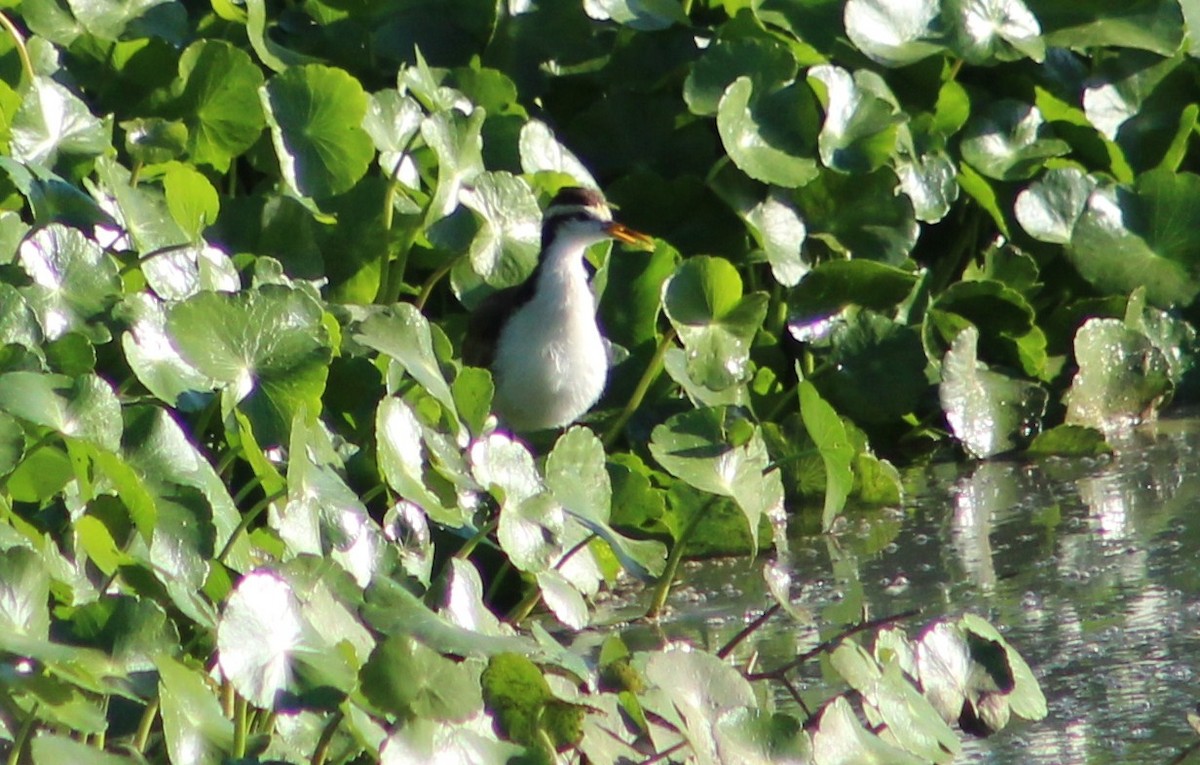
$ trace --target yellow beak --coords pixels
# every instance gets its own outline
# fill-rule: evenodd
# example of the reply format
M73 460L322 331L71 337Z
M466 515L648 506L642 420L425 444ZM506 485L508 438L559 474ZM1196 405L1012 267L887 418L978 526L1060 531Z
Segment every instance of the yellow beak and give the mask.
M635 247L646 250L653 250L655 246L653 237L630 228L620 223L614 222L608 223L606 229L610 236L617 240Z

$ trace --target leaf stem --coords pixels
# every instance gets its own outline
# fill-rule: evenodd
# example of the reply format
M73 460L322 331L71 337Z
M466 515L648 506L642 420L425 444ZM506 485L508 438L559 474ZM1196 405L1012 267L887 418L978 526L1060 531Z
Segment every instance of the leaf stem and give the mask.
M21 63L22 69L30 84L32 84L36 75L32 62L25 44L25 39L18 28L6 14L0 11L0 26L3 26L13 40Z
M248 737L248 701L240 695L236 696L234 708L234 738L232 748L232 755L234 759L240 759L245 756Z
M23 721L16 737L14 738L11 751L7 760L7 765L18 765L31 733L36 720L36 713L40 705L36 701L31 707L28 713Z
M161 696L156 696L147 705L139 722L135 736L132 742L133 747L139 754L144 754L152 728L160 710L161 702Z
M455 559L463 560L467 559L477 546L493 532L498 528L499 517L497 516L484 525L473 535L467 541L454 555Z
M451 270L457 262L458 258L454 258L441 265L428 277L422 287L415 304L418 310L423 311L426 304L436 286Z
M334 713L327 724L322 731L319 739L315 747L311 760L311 765L323 765L327 759L333 738L344 717L344 711L339 708Z
M265 497L255 504L250 510L243 514L241 520L215 559L216 562L223 563L240 535L245 532L248 527L271 503L285 495L287 491L280 491L270 496Z
M672 347L677 334L673 326L662 337L642 376L626 404L620 413L610 426L602 439L603 446L607 449L611 446L642 402L650 387L661 373L666 352Z
M647 618L656 619L661 613L664 608L678 568L682 561L688 541L694 533L700 522L717 499L714 495L708 502L691 517L672 547L663 572L656 584L650 607L646 614Z

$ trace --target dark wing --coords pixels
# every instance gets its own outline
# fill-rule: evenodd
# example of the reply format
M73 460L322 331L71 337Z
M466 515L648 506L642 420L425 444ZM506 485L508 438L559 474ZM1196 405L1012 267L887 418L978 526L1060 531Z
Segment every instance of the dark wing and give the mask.
M490 368L493 360L501 329L519 304L516 299L524 284L500 290L490 295L482 301L472 313L468 321L467 330L463 345L463 360L466 364L477 367Z

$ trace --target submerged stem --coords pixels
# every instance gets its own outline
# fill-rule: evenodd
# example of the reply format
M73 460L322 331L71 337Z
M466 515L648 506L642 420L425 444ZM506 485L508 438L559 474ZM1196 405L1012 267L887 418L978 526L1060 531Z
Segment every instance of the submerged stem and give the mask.
M688 540L693 535L701 520L716 500L715 495L699 510L694 514L676 540L672 548L663 572L656 584L651 604L646 616L652 619L657 618L664 607L680 563L681 564Z

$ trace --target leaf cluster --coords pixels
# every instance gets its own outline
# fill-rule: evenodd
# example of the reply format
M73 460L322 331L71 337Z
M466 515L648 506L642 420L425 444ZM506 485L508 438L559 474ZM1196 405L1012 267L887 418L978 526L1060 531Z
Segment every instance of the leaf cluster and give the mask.
M589 625L595 596L622 576L652 581L657 612L683 555L786 550L788 528L832 530L849 505L898 505L901 485L888 456L1102 453L1109 437L1195 394L1199 187L1194 6L1169 0L1111 4L1085 0L588 0L584 3L393 0L99 3L27 0L0 15L0 580L6 678L0 733L16 761L217 760L424 761L435 751L473 762L574 753L599 762L680 747L696 759L942 761L955 748L934 719L988 727L1043 714L1007 645L976 619L938 623L913 644L833 648L832 664L856 691L813 714L808 729L760 701L742 673L704 652L646 651L589 663L536 627L514 630L539 603L569 630ZM594 285L615 361L605 397L581 426L519 440L493 427L491 375L461 362L467 312L492 292L524 281L537 263L541 209L561 186L601 186L625 222L659 239L652 255L596 247ZM951 680L919 668L934 646ZM938 712L906 723L923 699Z

